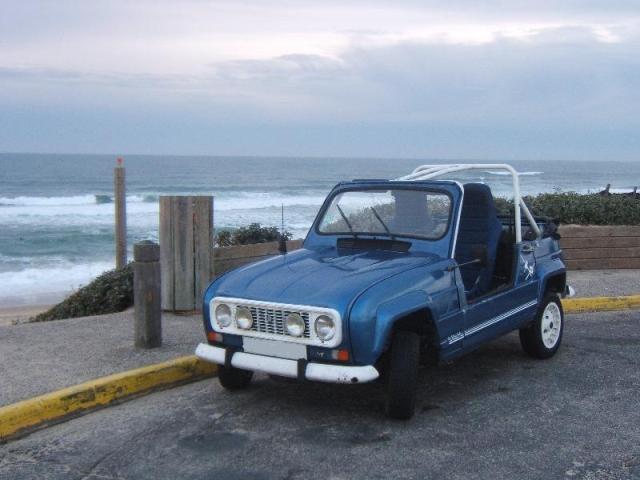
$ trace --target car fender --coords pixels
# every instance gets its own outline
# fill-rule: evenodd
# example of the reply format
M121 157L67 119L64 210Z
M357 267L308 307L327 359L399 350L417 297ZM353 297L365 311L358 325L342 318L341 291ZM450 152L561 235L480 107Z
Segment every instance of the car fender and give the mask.
M436 335L438 335L437 328L437 322L434 317L435 313L431 307L431 298L423 291L413 291L381 304L378 306L376 317L375 339L373 347L373 354L379 357L383 352L392 332L394 327L399 320L418 311L426 310L428 317L423 318L426 324L431 319L433 326L436 330Z
M539 283L538 298L539 304L543 299L547 290L547 286L550 280L551 279L558 276L564 276L565 278L564 282L566 285L566 267L560 258L554 258L552 255L542 260L538 260L537 264L538 268L538 274L540 279ZM563 284L560 294L564 291L564 286Z
M350 330L351 345L357 364L374 364L384 351L388 340L396 322L409 314L426 308L431 312L431 300L429 295L422 290L412 290L374 304L370 302L358 302L351 311L350 320Z
M447 260L411 270L389 278L367 290L354 301L349 313L349 330L354 358L358 364L374 364L383 352L394 325L398 320L419 310L426 309L429 313L435 329L434 333L438 338L446 333L443 329L453 329L459 327L451 322L444 324L437 324L441 317L449 317L460 311L460 305L458 297L458 289L453 273L446 269Z

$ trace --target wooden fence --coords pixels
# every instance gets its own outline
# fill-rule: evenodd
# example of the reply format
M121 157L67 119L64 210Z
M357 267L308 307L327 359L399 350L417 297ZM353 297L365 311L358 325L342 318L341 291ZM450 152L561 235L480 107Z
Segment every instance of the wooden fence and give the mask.
M270 242L260 244L244 245L225 247L217 247L213 249L213 258L215 275L220 275L232 269L246 264L251 263L279 254L279 242ZM303 240L292 240L287 242L287 251L292 251L301 248Z
M622 269L640 269L640 226L595 226L565 225L558 230L562 237L560 243L564 253L567 266L570 270Z
M561 227L559 231L562 237L560 241L564 253L567 266L570 270L616 269L640 269L640 226L593 226L567 225ZM278 254L278 241L270 243L214 248L213 260L215 265L215 274L219 275L231 269ZM288 241L288 251L294 250L301 247L302 240Z

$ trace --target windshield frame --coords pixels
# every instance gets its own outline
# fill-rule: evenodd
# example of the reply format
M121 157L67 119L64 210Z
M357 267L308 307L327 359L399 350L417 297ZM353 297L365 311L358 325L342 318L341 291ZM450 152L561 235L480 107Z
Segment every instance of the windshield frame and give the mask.
M334 189L326 199L317 215L313 225L313 230L315 234L324 237L354 237L373 238L380 239L407 238L420 241L437 242L441 240L449 234L454 218L455 204L453 196L449 191L428 186L421 187L420 185L395 184L392 182L381 182L379 183L364 185L352 185ZM334 198L338 195L349 192L372 191L384 191L403 190L446 195L449 199L450 206L448 216L447 227L439 237L428 237L392 232L392 236L385 232L351 232L347 231L343 232L322 232L319 227L327 211L333 203Z

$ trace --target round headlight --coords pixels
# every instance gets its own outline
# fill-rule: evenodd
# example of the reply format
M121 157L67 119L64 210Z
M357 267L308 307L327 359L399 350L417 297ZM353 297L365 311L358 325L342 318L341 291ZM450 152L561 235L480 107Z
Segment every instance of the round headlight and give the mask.
M288 334L295 337L299 337L303 335L305 330L305 323L302 317L297 313L290 313L285 320L285 326Z
M253 319L250 310L246 307L240 306L236 308L236 323L239 328L247 330L250 329L253 323Z
M231 324L232 320L232 315L231 310L229 306L225 304L219 304L215 310L215 318L218 325L222 328L227 327Z
M316 334L320 340L325 341L330 340L335 334L335 324L332 318L326 315L321 315L316 318L314 327Z

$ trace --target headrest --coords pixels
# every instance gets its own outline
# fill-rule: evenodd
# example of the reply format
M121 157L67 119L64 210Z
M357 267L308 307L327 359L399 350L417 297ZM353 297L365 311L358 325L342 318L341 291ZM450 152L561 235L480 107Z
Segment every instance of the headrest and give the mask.
M469 204L486 206L493 205L493 197L490 188L486 184L478 183L468 183L464 185L464 204Z

